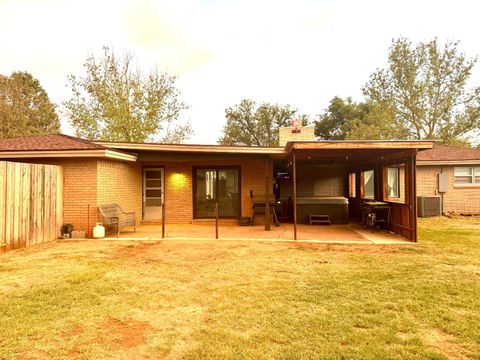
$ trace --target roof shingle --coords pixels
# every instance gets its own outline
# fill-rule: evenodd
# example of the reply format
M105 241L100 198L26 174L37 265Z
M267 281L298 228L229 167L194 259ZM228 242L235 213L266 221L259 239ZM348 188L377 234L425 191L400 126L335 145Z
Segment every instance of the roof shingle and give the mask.
M439 145L435 145L432 149L426 150L419 152L417 156L417 160L422 161L450 161L473 160L480 160L480 149L462 148L447 146Z
M32 136L12 138L10 139L0 139L0 151L43 151L80 150L86 150L105 149L105 147L87 140L60 134L52 134L50 135Z

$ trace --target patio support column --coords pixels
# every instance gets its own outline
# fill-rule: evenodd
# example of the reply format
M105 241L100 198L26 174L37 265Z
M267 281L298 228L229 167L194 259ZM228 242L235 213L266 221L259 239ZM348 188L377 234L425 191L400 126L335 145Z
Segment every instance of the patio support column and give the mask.
M265 161L265 200L264 215L265 231L270 231L271 227L271 218L272 212L270 206L270 194L272 186L271 175L273 174L272 163L272 159L268 157Z
M356 168L355 173L355 209L354 207L355 218L358 220L362 220L361 211L361 203L362 179L361 181L362 172Z
M416 186L416 155L412 155L406 163L406 184L408 189L408 193L406 195L406 199L408 199L409 207L408 205L409 213L409 223L411 231L410 236L410 240L417 243L417 221Z
M292 149L292 157L293 177L293 211L294 231L294 240L297 240L297 198L296 177L296 161L295 150Z
M265 231L270 231L270 217L271 213L270 208L270 185L269 187L270 181L270 177L267 175L265 178L265 205L264 210L265 214L265 221L264 219L265 225Z
M378 187L376 190L376 199L380 201L384 201L387 200L385 196L385 192L388 188L388 186L386 182L385 181L385 169L383 164L379 164L377 167L375 172L377 176L375 180L376 184L378 180Z

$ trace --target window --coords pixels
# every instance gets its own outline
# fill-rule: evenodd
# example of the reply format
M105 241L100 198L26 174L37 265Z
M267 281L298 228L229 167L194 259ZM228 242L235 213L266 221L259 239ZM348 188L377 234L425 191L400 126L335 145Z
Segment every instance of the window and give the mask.
M400 189L399 168L397 167L389 167L388 169L387 167L388 188L388 192L387 194L388 198L399 198L400 196Z
M375 171L371 170L370 170L368 171L363 172L363 182L364 198L373 199L375 196L374 172Z
M454 170L455 181L455 185L480 186L480 167L455 167Z

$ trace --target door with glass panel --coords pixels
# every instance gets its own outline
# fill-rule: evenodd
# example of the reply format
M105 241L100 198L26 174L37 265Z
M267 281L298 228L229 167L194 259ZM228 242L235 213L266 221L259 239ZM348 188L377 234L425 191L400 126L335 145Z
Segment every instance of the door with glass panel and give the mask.
M143 219L147 221L157 221L162 219L162 204L164 200L164 168L144 168L143 175Z
M211 218L215 217L215 204L218 203L219 213L219 218L234 218L240 216L240 171L238 167L214 167L210 168L194 168L194 187L193 191L194 199L194 218Z

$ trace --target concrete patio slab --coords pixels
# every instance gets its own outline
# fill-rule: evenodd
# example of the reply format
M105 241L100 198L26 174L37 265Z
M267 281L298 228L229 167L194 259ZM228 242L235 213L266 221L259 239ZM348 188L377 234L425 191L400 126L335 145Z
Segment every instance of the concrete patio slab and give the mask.
M219 235L218 240L247 241L258 240L256 241L301 242L343 244L412 244L398 235L389 233L383 230L372 230L364 229L358 222L345 225L315 226L307 225L297 225L297 240L293 240L293 224L282 224L278 227L272 226L270 231L265 231L263 225L249 226L244 227L233 225L219 225ZM215 240L215 227L213 222L202 224L167 224L165 228L165 240L171 241L180 240ZM122 232L118 239L113 233L106 236L105 240L162 240L161 234L162 232L161 225L139 225L136 232L130 231Z

